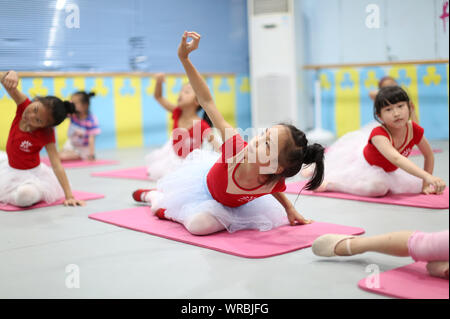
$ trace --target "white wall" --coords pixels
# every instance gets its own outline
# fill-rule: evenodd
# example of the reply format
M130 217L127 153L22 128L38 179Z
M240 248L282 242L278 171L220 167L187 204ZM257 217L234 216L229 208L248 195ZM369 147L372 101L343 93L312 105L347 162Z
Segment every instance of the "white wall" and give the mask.
M308 33L304 35L307 41L305 48L305 64L327 64L354 63L435 59L449 59L449 45L448 38L449 22L446 18L446 32L444 32L443 20L438 17L443 13L443 5L447 0L306 0L297 0L301 5ZM379 6L379 12L380 28L368 28L365 21L370 14L365 10L370 3Z

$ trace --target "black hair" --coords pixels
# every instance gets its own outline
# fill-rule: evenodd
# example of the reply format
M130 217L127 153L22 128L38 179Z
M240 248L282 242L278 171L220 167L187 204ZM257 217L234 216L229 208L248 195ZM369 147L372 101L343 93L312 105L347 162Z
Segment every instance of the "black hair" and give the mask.
M410 100L408 95L404 89L399 86L389 86L380 89L376 96L374 103L374 107L373 111L375 120L381 123L378 117L384 107L401 102L407 102L409 107Z
M289 131L293 140L285 146L284 152L280 152L279 163L285 169L279 174L277 176L285 178L295 176L301 169L303 165L315 164L315 169L313 175L304 187L308 190L313 190L318 188L322 184L324 176L324 147L321 145L316 143L308 145L308 141L305 134L301 130L290 124L280 123L279 125L286 127Z
M53 121L53 123L48 127L57 126L63 122L67 117L67 115L76 113L75 106L72 102L68 101L64 101L57 97L53 96L47 96L45 97L36 97L35 99L43 104L43 106L50 110Z
M203 114L202 119L203 120L211 127L213 127L213 124L211 120L206 112L207 111L204 111L202 107L199 105L196 111L197 111L197 113L201 110L203 110Z
M90 92L88 93L84 91L78 91L72 94L75 95L79 95L81 98L81 102L84 104L90 105L90 98L95 96L96 95L95 92Z

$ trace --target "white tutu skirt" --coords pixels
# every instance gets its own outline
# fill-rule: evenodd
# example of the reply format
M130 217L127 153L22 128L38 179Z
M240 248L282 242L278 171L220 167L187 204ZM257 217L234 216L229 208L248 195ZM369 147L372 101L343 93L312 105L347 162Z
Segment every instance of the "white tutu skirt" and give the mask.
M0 204L4 205L9 204L16 205L15 198L15 192L19 186L26 184L34 185L39 192L40 192L42 200L48 203L52 203L64 197L64 192L51 168L42 163L38 166L32 169L24 170L20 170L10 167L6 156L0 153Z
M168 173L179 167L184 160L176 154L173 148L172 141L170 138L169 140L164 146L149 153L145 158L148 175L151 180L157 180L164 176Z
M339 139L329 148L325 154L325 175L324 180L333 184L331 191L336 191L336 187L342 192L350 193L363 196L382 196L389 192L394 194L403 193L420 193L422 189L422 180L404 171L400 168L392 172L386 172L380 167L370 165L364 157L363 150L367 143L372 129L381 124L376 122L372 122L360 129L346 134Z
M208 189L206 181L207 174L211 168L221 155L219 153L203 150L193 150L186 158L178 169L160 179L157 183L157 189L162 192L162 197L157 207L166 209L165 216L178 222L183 223L192 216L200 213L207 212L211 214L231 233L239 230L248 229L257 229L261 231L266 231L288 223L286 212L279 202L271 195L266 195L258 198L250 202L238 207L231 207L225 206L213 199Z
M162 177L176 169L183 163L184 159L178 156L175 152L173 148L172 140L171 137L167 143L162 147L151 152L145 157L145 161L148 175L151 180L158 180ZM214 149L211 143L210 143L205 139L201 146L201 150L209 151L214 153ZM215 130L213 130L216 139L220 144L221 138Z

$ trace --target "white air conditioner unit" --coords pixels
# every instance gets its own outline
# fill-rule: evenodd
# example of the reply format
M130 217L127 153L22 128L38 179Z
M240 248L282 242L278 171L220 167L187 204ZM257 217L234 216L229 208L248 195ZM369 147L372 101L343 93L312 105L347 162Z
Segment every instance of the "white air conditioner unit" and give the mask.
M252 124L255 129L267 128L281 122L286 122L296 125L298 121L297 102L297 71L295 45L294 0L248 0L248 14L250 67L251 89Z

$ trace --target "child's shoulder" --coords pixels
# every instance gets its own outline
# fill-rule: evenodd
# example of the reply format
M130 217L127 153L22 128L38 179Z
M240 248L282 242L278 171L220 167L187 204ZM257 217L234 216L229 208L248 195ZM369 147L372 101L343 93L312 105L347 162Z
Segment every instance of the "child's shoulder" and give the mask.
M389 132L387 128L383 125L381 124L373 128L371 132L371 136L378 135L382 135L389 136Z

